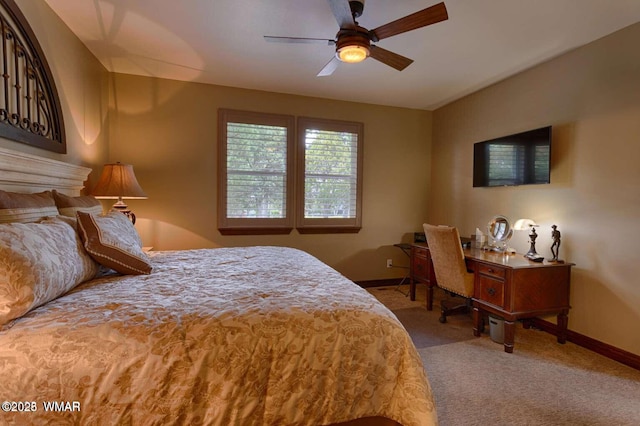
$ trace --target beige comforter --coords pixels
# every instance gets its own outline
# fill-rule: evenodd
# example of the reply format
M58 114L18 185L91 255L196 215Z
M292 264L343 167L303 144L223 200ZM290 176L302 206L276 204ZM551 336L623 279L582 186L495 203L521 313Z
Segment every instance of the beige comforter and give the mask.
M164 252L153 254L153 273L147 276L114 276L93 280L0 329L0 401L14 401L12 408L31 412L0 411L0 424L166 425L171 424L199 425L316 425L340 422L367 416L384 416L408 426L435 424L437 420L432 395L419 357L409 337L394 315L365 291L313 257L298 250L279 247L252 247Z

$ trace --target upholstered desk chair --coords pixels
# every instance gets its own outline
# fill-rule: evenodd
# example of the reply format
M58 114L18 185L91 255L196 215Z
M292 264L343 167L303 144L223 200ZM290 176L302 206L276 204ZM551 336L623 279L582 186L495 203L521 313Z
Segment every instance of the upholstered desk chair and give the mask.
M474 273L467 270L463 251L458 230L454 227L423 224L426 238L433 264L437 285L449 293L453 293L454 297L442 300L440 322L445 324L447 315L469 312L471 299L474 289ZM463 299L457 299L455 295L462 296Z

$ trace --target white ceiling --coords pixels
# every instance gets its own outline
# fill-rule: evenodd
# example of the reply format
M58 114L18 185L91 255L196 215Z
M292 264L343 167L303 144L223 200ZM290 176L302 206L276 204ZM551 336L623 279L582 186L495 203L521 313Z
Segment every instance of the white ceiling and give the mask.
M343 64L329 77L315 77L334 54L334 47L321 44L286 44L265 42L263 35L334 39L338 25L326 0L45 0L109 71L115 72L368 103L431 110L558 55L640 21L640 0L444 0L450 17L447 21L381 40L379 46L410 58L416 62L401 72L370 58L359 64ZM366 0L363 16L358 19L359 25L371 29L437 3L440 0Z

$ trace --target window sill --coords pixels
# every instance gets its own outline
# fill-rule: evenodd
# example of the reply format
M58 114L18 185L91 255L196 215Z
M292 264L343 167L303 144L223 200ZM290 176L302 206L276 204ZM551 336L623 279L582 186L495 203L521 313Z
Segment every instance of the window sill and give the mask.
M309 226L307 227L302 227L296 228L300 234L328 234L351 233L358 233L362 228L358 226Z
M291 233L293 228L289 227L284 228L272 227L263 227L257 228L251 227L239 227L235 228L218 228L219 232L223 235L274 235L287 234Z

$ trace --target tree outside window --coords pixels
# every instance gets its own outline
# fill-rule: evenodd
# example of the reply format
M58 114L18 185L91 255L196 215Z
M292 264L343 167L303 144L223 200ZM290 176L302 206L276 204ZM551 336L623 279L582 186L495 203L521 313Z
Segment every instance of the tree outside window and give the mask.
M218 228L222 234L266 234L289 233L293 227L293 198L294 118L291 116L220 109L218 120Z
M298 185L302 184L298 191L296 226L301 233L324 232L358 232L361 227L362 207L362 167L363 127L361 123L309 118L298 118Z

